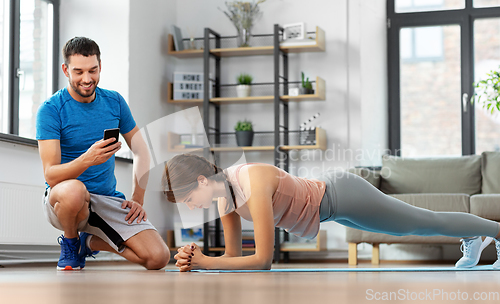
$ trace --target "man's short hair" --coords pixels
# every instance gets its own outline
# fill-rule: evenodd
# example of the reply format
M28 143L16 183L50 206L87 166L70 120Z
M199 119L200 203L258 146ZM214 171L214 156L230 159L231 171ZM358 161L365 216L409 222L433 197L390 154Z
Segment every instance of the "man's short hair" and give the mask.
M62 50L63 57L65 65L68 65L70 56L77 54L81 55L86 57L96 55L98 62L100 62L100 51L99 47L96 42L88 38L84 37L75 37L67 41Z

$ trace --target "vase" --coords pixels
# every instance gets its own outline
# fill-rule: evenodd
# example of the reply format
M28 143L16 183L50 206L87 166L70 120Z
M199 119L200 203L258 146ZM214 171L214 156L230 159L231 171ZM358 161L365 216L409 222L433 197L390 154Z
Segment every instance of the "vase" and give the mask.
M239 98L243 98L248 97L250 96L251 86L249 85L238 85L236 88L237 93L237 97Z
M238 29L238 33L237 42L238 47L248 47L250 46L251 30L250 28L246 29L247 28L240 28L242 29Z
M252 146L254 133L253 131L236 131L236 137L237 145L240 146Z

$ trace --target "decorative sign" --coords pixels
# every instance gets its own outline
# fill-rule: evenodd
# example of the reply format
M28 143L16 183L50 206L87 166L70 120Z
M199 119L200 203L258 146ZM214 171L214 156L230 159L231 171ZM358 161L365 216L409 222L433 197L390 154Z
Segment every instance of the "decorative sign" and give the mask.
M200 99L204 98L204 79L203 73L189 72L174 72L173 95L173 100L181 100ZM212 97L212 88L210 85L209 90L209 96Z

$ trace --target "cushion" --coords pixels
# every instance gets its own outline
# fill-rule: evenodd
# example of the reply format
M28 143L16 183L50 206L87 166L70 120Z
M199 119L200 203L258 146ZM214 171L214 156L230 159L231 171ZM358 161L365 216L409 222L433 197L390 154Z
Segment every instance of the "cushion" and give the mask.
M351 168L347 171L354 174L355 174L361 177L370 183L377 188L381 187L380 186L380 173L377 171L370 170L366 168Z
M487 194L500 194L500 152L483 152L481 160L482 186L482 193Z
M470 213L474 214L481 217L492 220L500 221L500 194L482 194L476 195L471 196L470 201Z
M384 156L382 161L381 180L380 190L388 194L419 193L463 193L471 195L481 192L481 156L477 155L470 156L431 158L406 158L391 156Z

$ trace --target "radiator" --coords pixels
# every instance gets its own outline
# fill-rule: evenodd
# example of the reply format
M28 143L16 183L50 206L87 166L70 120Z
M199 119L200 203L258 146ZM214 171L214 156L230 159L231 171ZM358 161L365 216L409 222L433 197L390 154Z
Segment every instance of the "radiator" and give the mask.
M0 182L0 245L57 245L57 237L63 233L56 229L46 220L42 207L42 202L45 186L34 186Z

